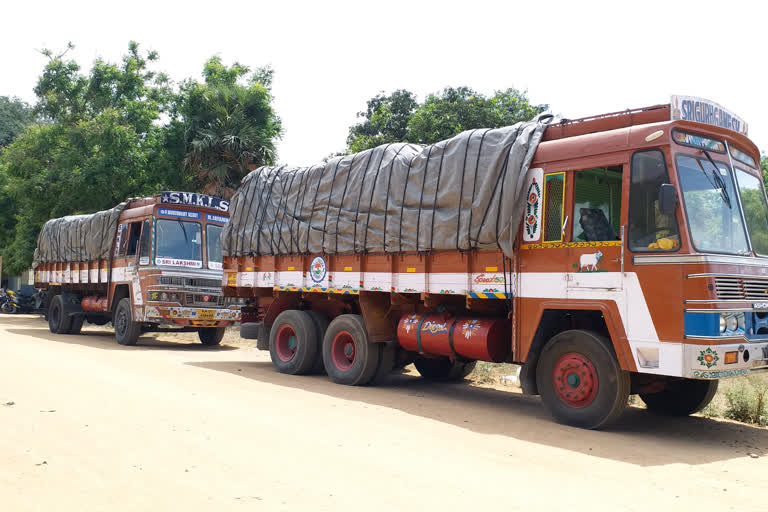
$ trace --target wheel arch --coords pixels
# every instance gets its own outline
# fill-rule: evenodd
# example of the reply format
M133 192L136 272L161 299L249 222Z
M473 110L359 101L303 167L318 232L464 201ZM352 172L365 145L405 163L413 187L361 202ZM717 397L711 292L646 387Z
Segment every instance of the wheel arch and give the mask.
M621 368L631 372L636 371L636 366L627 342L626 333L616 305L598 301L566 302L548 301L540 304L536 328L526 351L521 354L521 359L524 363L519 376L523 393L535 395L539 393L536 383L536 367L541 352L547 341L560 332L573 329L580 329L594 331L608 339Z

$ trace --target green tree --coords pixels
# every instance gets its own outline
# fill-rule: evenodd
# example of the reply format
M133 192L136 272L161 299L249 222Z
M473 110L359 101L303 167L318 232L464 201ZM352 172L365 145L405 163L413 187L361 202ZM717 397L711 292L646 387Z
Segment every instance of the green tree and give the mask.
M367 110L356 115L364 121L351 127L347 140L348 149L350 153L357 152L383 144L394 142L406 141L408 136L408 124L414 111L418 106L415 95L407 90L399 89L388 95L381 93L367 101Z
M761 168L763 180L767 190L768 188L768 156L762 155L761 158Z
M95 211L111 207L127 198L149 194L171 186L178 186L183 178L178 171L183 153L173 154L168 150L166 129L157 122L168 110L173 94L168 78L149 69L150 64L158 58L154 52L141 52L137 43L131 42L121 63L115 64L97 59L86 76L75 61L66 59L66 51L56 55L46 49L43 53L50 58L34 90L38 98L36 110L47 122L29 127L8 146L0 157L0 173L4 175L6 195L12 199L15 213L13 231L0 240L6 267L12 273L29 267L40 227L48 218ZM170 172L175 165L177 173Z
M197 189L206 193L227 198L231 197L243 176L255 166L274 164L276 155L274 143L281 133L281 123L272 106L272 96L270 90L272 79L272 70L268 67L258 69L249 75L250 68L236 62L229 67L223 64L219 57L213 57L206 62L203 71L204 83L188 80L182 84L173 125L184 125L185 141L184 170Z
M31 107L19 99L14 97L0 96L0 148L6 146L12 142L16 136L23 132L24 127L34 121L34 116Z
M467 87L445 88L441 93L430 94L420 105L412 93L400 89L390 95L380 94L368 101L368 110L357 115L364 120L350 128L347 144L349 152L356 152L386 143L399 141L431 144L451 137L465 130L480 128L496 128L529 120L547 109L548 105L531 105L525 93L512 88L496 92L493 96L487 97Z

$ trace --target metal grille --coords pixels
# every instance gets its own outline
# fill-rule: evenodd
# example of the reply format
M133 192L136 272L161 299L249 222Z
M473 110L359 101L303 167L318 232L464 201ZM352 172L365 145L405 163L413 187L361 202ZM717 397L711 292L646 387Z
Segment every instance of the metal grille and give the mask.
M199 278L186 278L178 277L160 276L160 284L167 285L192 287L195 288L221 288L222 280Z
M224 296L208 295L208 301L204 300L204 294L185 294L185 305L190 306L207 306L211 307L224 305Z
M562 240L562 209L564 193L564 182L559 175L547 176L545 199L545 209L546 207L544 234L544 241L558 241Z
M715 285L718 299L723 300L768 301L768 279L761 279L725 276L715 277Z

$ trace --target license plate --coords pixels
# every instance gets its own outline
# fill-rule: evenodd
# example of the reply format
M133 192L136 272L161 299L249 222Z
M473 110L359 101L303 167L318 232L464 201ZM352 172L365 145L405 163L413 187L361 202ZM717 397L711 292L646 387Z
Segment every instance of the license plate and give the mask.
M199 311L199 318L203 320L207 320L214 319L215 314L215 310L205 309Z

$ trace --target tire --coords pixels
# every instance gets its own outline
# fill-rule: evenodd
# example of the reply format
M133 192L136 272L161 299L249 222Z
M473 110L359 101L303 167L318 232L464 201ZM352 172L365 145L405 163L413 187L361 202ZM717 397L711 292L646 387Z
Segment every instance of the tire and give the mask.
M273 365L279 372L292 375L299 375L309 373L314 364L318 348L316 341L318 337L317 328L312 318L307 312L298 310L286 310L279 314L275 320L270 331L269 350Z
M57 334L68 334L71 328L72 317L65 313L63 300L61 295L56 295L52 300L49 310L48 317L49 328L50 332Z
M382 346L380 360L377 370L370 384L381 384L386 378L394 369L396 363L397 351L397 346L396 342L392 342L388 343L378 343Z
M438 381L461 381L473 371L477 361L465 361L455 360L452 362L448 357L430 358L419 356L414 361L414 365L422 377L429 380Z
M307 310L306 312L310 315L317 329L318 335L316 339L317 349L314 363L312 368L311 373L316 374L325 374L326 372L322 352L322 345L324 337L329 325L329 321L325 315L317 311Z
M128 346L136 345L138 339L141 332L141 325L133 320L132 315L131 303L129 298L122 298L119 302L115 311L113 321L115 332L116 341L121 345Z
M202 344L206 346L214 346L219 345L223 338L226 330L224 327L211 327L209 328L202 328L198 330L198 336Z
M544 404L558 422L572 426L589 429L595 429L607 426L618 418L625 409L630 389L630 374L621 369L608 339L589 331L577 330L568 330L560 333L551 338L542 350L536 370L537 386Z
M371 383L379 367L382 347L381 343L370 343L363 319L360 315L347 314L336 317L330 324L323 340L322 349L323 359L326 370L332 381L339 384L362 386Z
M71 324L69 329L68 334L75 335L80 334L83 324L85 319L83 315L77 315L71 317Z
M660 392L649 394L640 394L641 398L645 403L649 411L658 414L669 416L687 416L703 410L711 401L717 392L719 380L678 379L674 380L669 379L665 388Z

